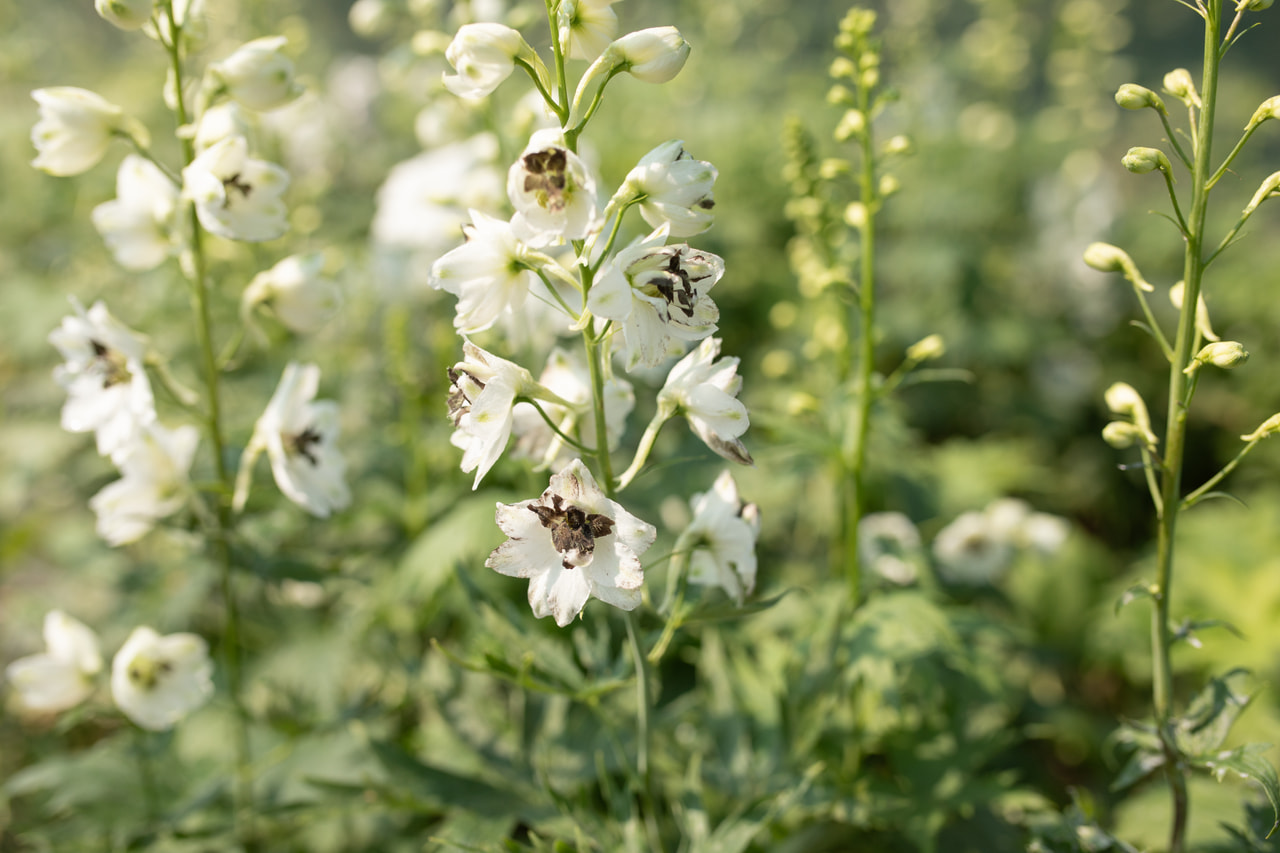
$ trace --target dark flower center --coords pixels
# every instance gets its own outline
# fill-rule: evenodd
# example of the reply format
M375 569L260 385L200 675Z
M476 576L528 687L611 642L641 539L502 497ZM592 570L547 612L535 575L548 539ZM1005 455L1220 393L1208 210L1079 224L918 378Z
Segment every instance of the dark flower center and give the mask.
M470 412L473 401L468 395L466 387L468 383L476 386L475 391L482 391L486 385L469 372L448 368L448 376L451 386L448 398L448 414L455 427L459 427L462 417Z
M302 456L314 467L319 467L319 461L313 448L322 442L322 436L314 427L308 426L301 433L287 437L287 445L290 452Z
M565 206L564 192L567 185L567 155L565 149L555 147L527 154L521 159L525 173L523 185L524 191L536 193L539 206L552 212L561 212Z
M588 556L593 554L596 539L612 534L614 521L606 516L595 513L588 514L579 507L567 503L558 495L552 494L550 506L533 503L527 508L537 515L542 526L550 530L553 547L563 555L562 566L568 570L576 567L569 559L574 556Z
M131 379L132 375L127 366L125 357L120 353L111 349L97 340L91 339L89 342L94 354L93 366L101 374L104 389L120 384L128 383Z

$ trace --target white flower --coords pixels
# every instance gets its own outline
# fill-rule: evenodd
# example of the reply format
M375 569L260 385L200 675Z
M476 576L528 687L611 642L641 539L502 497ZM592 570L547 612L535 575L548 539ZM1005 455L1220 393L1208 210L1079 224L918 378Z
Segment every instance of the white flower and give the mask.
M656 228L665 223L669 226L669 235L675 237L689 237L707 230L713 222L714 195L712 191L718 172L710 163L694 159L685 151L682 140L673 140L658 146L643 157L627 176L618 195L627 198L639 198L640 214L650 226Z
M170 515L182 508L190 495L189 472L198 442L198 430L188 424L171 430L153 422L129 445L120 449L113 457L123 477L101 489L88 503L97 515L97 531L110 545L117 546L138 540L153 528L157 520Z
M196 152L201 153L226 138L240 136L248 140L253 130L253 123L243 107L235 101L223 101L206 109L200 116L196 125L194 143Z
M683 545L692 549L690 556L689 582L701 585L721 587L740 606L754 589L757 571L757 560L754 548L760 529L759 511L755 504L745 504L740 500L735 481L727 469L717 478L711 491L693 496L690 503L695 517L680 538Z
M623 330L628 371L640 364L650 368L680 352L686 341L701 340L715 331L720 312L707 294L723 275L724 263L718 256L692 249L686 244L664 245L667 231L664 225L646 239L622 250L606 263L589 293L588 304L593 314L618 322Z
M584 445L594 448L597 444L595 420L591 410L592 388L589 369L580 357L557 347L552 351L538 382L572 406L549 403L539 404L561 432L575 437ZM515 454L535 460L541 466L558 472L569 463L576 453L547 423L530 403L517 403L513 411L513 431L516 437ZM604 403L608 448L613 450L618 444L635 401L632 386L623 379L611 376L604 382Z
M66 363L54 369L54 378L67 390L68 396L61 415L62 427L71 432L95 431L98 451L104 455L113 455L136 440L144 427L155 420L154 397L143 365L147 344L144 338L117 321L99 300L87 312L77 303L75 316L65 317L59 327L49 334L49 340L60 352Z
M992 582L1008 567L1013 555L1012 548L1003 531L994 527L990 518L983 512L971 511L962 514L938 533L932 545L939 575L949 582L967 585L979 585Z
M464 344L464 361L455 364L448 373L451 384L448 400L449 416L456 428L450 442L464 450L461 468L464 472L476 471L473 486L474 490L505 449L513 427L513 407L517 396L534 394L538 387L526 369L489 353L467 340Z
M231 136L218 141L201 153L183 171L185 196L194 202L201 225L212 233L228 239L258 242L278 238L287 231L286 208L281 198L289 182L288 174L280 166L248 157L248 144L243 136Z
M57 712L74 707L89 696L94 687L93 678L103 668L96 635L82 623L60 611L54 610L46 614L42 628L47 652L21 658L10 663L5 670L6 678L18 693L22 705L36 712Z
M490 554L484 565L505 575L529 579L528 599L535 617L553 615L558 625L566 626L579 614L591 596L628 611L640 605L643 572L639 557L655 540L656 529L627 512L621 505L606 497L580 459L575 459L567 468L551 477L549 488L537 499L497 506L496 523L509 538Z
M178 212L179 188L159 167L142 157L132 154L125 157L120 166L117 177L117 198L98 205L92 212L93 222L119 264L129 270L143 271L155 268L176 250L180 241L174 234L179 225Z
M39 106L39 118L31 133L31 139L38 151L33 166L55 176L70 176L85 172L101 160L114 136L125 131L127 121L121 109L93 92L76 87L53 87L34 90L31 94Z
M552 241L582 239L599 227L596 182L581 159L565 147L562 130L555 128L545 128L535 132L520 157L508 170L507 194L517 212L511 224L518 234L530 242L541 244Z
M557 21L562 51L572 58L592 60L599 56L609 45L615 36L618 24L616 15L610 6L618 0L562 0L558 8Z
M348 507L351 497L345 479L345 459L336 445L339 429L339 410L336 402L328 400L315 401L321 370L314 364L302 365L290 361L264 413L258 420L241 464L233 506L242 508L247 497L249 478L258 454L266 450L275 482L285 496L312 514L322 518Z
M475 99L491 94L513 71L517 57L537 70L542 68L541 60L515 29L496 23L473 23L462 26L446 50L446 58L457 71L454 75L445 74L442 81L449 91L461 97Z
M896 512L879 512L865 515L859 523L859 558L863 564L892 583L907 586L916 580L918 573L917 565L921 555L921 539L915 524L904 514Z
M258 111L266 111L285 105L302 93L303 89L294 79L294 67L292 61L281 51L288 40L283 36L259 38L244 44L225 59L210 65L209 73L224 85L234 99L250 109Z
M628 73L643 81L658 84L668 82L680 73L692 48L675 27L665 26L632 32L616 40L608 47L603 55L608 64Z
M743 381L737 374L739 358L729 357L717 360L721 344L719 339L709 337L677 363L670 372L658 396L659 409L668 412L683 412L694 432L717 454L730 461L751 465L753 460L739 438L749 426L748 414L745 406L736 398Z
M467 242L445 254L432 265L429 281L430 286L447 291L459 297L454 324L460 335L469 335L488 329L506 311L520 312L535 278L534 270L555 262L525 245L515 236L511 224L472 210L472 225L465 227Z
M154 731L169 730L189 713L204 704L213 693L212 666L205 641L195 634L179 633L162 636L149 627L143 626L134 629L113 660L111 686L114 700L122 712L140 727Z
M155 0L95 0L95 9L102 18L120 29L127 31L137 30L146 24L151 20Z
M992 535L1020 548L1031 548L1048 556L1060 548L1069 534L1069 526L1066 520L1056 515L1034 511L1030 505L1020 499L1007 497L994 500L984 510Z
M284 326L297 333L306 334L319 330L336 314L342 303L342 296L335 282L320 275L325 261L320 253L296 255L285 257L270 269L255 275L242 297L242 315L247 315L258 306L266 307Z

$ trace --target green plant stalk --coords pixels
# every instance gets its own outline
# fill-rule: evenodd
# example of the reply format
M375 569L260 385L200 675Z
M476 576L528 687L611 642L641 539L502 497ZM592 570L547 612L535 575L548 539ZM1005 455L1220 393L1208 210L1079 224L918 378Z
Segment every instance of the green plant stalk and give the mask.
M236 768L233 789L233 826L236 837L244 841L252 831L253 776L248 735L248 716L243 703L238 610L234 589L230 539L235 524L230 502L234 485L225 457L226 446L221 420L220 375L213 337L206 258L202 231L194 203L188 201L187 210L191 236L190 287L206 395L205 428L211 447L218 490L215 496L215 528L211 543L220 571L220 589L225 606L222 648L230 696L235 713ZM176 22L171 4L166 4L172 43L166 45L175 82L175 116L180 128L189 123L182 83L181 31ZM182 143L184 167L195 159L194 140L184 136Z
M1201 93L1202 103L1193 153L1192 202L1186 224L1184 266L1185 289L1170 372L1161 506L1158 514L1156 595L1152 623L1154 713L1166 759L1164 766L1174 800L1169 853L1182 853L1189 805L1184 770L1170 731L1172 690L1170 611L1174 561L1174 539L1181 500L1180 491L1186 440L1187 417L1192 389L1191 379L1184 371L1193 359L1196 337L1195 319L1204 269L1203 246L1207 204L1212 172L1210 160L1220 57L1221 0L1210 0L1206 3L1203 75Z
M857 354L854 411L846 426L840 467L844 526L844 561L850 603L856 608L860 600L862 583L859 550L859 526L865 507L865 469L871 410L874 400L872 387L875 347L875 226L878 205L873 135L870 120L861 135L861 166L859 178L860 198L865 210L865 220L860 231L860 267L858 291L857 318L849 317L847 333L859 325L859 338ZM870 92L868 86L857 86L858 107L864 115L870 116Z

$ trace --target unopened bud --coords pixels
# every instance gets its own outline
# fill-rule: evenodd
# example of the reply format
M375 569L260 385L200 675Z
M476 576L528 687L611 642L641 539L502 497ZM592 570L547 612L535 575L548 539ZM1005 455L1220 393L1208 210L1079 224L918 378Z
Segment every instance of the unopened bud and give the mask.
M1125 421L1112 421L1105 425L1102 431L1102 436L1105 443L1116 449L1125 449L1130 447L1142 440L1142 432L1135 424Z
M95 9L102 18L122 30L130 31L138 29L151 20L154 6L154 0L95 0Z
M1263 11L1269 8L1273 5L1273 0L1247 0L1244 7L1251 11Z
M1199 365L1208 364L1223 369L1232 369L1244 363L1249 358L1249 354L1240 342L1230 341L1217 341L1204 346L1184 372L1192 374Z
M911 345L908 349L906 354L909 361L918 363L936 359L944 355L946 349L944 340L940 334L932 334Z
M1171 165L1166 155L1158 149L1143 147L1135 147L1130 149L1122 159L1122 163L1127 170L1136 174L1145 174L1157 169L1167 175L1172 175Z
M1129 83L1121 86L1115 94L1115 101L1122 108L1132 110L1151 108L1155 109L1161 113L1166 113L1166 109L1162 100L1155 92L1145 87L1135 84Z
M904 155L909 154L913 151L913 146L910 138L905 135L900 134L892 137L884 143L882 150L886 156Z
M885 174L880 179L878 187L878 195L882 198L886 198L897 192L901 186L899 179L895 175L889 174Z
M860 202L852 202L846 207L844 215L844 221L850 226L857 229L861 229L865 227L867 222L867 210L865 205Z
M1182 101L1185 105L1200 108L1202 104L1189 71L1183 68L1178 68L1166 74L1163 80L1163 84L1165 91Z
M1251 130L1267 120L1280 117L1280 96L1272 96L1263 102L1257 109L1251 118L1245 130Z
M820 177L826 180L832 180L848 174L851 170L851 165L848 160L840 158L825 158L819 165L818 172Z
M1220 338L1211 327L1207 305L1201 293L1197 300L1195 323L1197 330L1202 337L1208 341L1217 342ZM1182 310L1184 300L1185 282L1180 280L1169 290L1170 301L1176 309Z
M1280 172L1273 173L1264 180L1243 212L1246 216L1252 214L1261 203L1276 194L1278 189L1280 189Z
M1095 242L1086 249L1083 256L1085 263L1094 269L1105 272L1120 272L1139 289L1149 292L1154 290L1153 286L1146 282L1130 256L1120 248L1110 244Z
M1142 398L1134 388L1126 383L1118 382L1110 386L1105 393L1104 398L1109 410L1114 414L1131 418L1134 426L1148 446L1156 446L1158 440L1151 428L1148 411Z
M669 82L683 69L692 48L675 27L665 26L632 32L614 41L606 50L615 65L641 81L658 84Z
M851 109L844 113L834 132L834 136L837 141L844 142L856 135L861 135L866 129L866 116L861 110Z
M831 64L829 68L829 75L834 78L839 78L844 77L853 78L857 71L856 67L852 61L846 57L837 57Z
M1245 441L1255 441L1269 437L1280 431L1280 412L1271 416L1250 434L1241 436L1241 439Z
M829 105L848 106L855 103L855 98L852 92L845 86L841 84L834 84L828 91L826 97L826 101Z

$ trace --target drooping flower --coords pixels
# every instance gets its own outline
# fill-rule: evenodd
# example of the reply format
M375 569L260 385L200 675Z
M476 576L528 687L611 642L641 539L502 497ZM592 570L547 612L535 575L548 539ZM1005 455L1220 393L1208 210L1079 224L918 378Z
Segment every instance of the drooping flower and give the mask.
M82 623L59 610L46 613L43 625L46 652L17 659L5 667L6 678L16 691L23 706L35 712L57 712L74 707L89 696L94 686L93 678L102 668L103 664L95 633Z
M546 70L536 53L516 30L501 24L484 22L468 24L461 27L445 52L446 58L456 70L457 74L443 76L444 85L454 94L464 98L477 99L492 93L514 70L517 58L534 68L541 78L546 78Z
M102 18L122 30L131 31L139 29L151 20L155 0L95 0L95 9Z
M755 464L739 438L749 426L747 409L737 398L743 380L737 375L738 357L728 357L717 360L721 344L720 339L708 337L674 366L658 395L659 412L683 413L695 433L716 453L727 460L747 465Z
M622 250L607 262L589 293L588 304L594 315L616 321L622 326L628 371L639 365L652 367L682 350L685 342L703 339L716 330L720 312L708 294L724 273L724 262L718 256L690 248L687 244L663 245L668 231L664 225L646 239Z
M277 239L287 231L286 208L281 197L289 182L288 173L278 165L249 157L247 140L240 136L230 136L218 141L201 153L183 170L184 195L194 202L201 225L210 232L227 239L255 242Z
M562 50L572 58L592 60L599 56L609 45L616 34L618 23L616 15L611 7L616 0L562 0L558 8L557 23Z
M644 156L627 176L614 201L639 199L639 210L645 221L655 229L667 223L670 237L692 237L706 230L712 225L714 203L713 186L719 172L708 162L694 159L684 148L682 140L672 140L657 147Z
M99 300L87 312L76 302L76 315L65 317L59 327L49 334L49 340L60 352L66 362L54 369L54 378L67 390L68 396L61 415L62 427L71 432L95 432L98 452L109 456L132 444L146 426L155 420L154 397L143 365L147 347L145 338L118 322Z
M518 365L487 352L469 341L464 341L464 360L454 365L448 372L451 385L448 401L449 416L455 427L451 442L464 451L461 468L465 472L476 471L473 488L477 488L480 482L505 449L513 428L513 409L516 397L522 395L552 396L534 382L530 373Z
M294 255L286 257L269 269L256 275L244 292L241 302L242 315L247 316L255 309L261 307L269 311L286 327L298 334L307 334L319 330L336 314L342 303L341 293L335 282L321 275L325 259L318 252L308 255Z
M153 269L174 253L181 241L177 234L179 189L163 171L151 162L137 155L127 155L121 163L117 177L117 198L98 205L92 212L92 221L117 261L128 270L141 271Z
M535 132L520 157L509 169L507 185L508 197L517 212L511 223L514 231L528 242L540 245L553 241L582 239L599 227L596 182L581 159L564 145L563 132L557 128L545 128Z
M120 710L138 726L155 732L170 729L191 712L205 703L212 694L212 665L205 640L193 633L178 633L161 636L148 626L136 627L113 659L111 685L113 697Z
M226 58L209 66L209 74L226 88L232 98L252 110L265 111L277 108L293 100L302 93L303 87L294 80L294 63L281 51L288 40L282 35L255 39L243 45Z
M34 90L32 96L39 106L39 117L31 132L31 139L39 153L31 163L35 167L55 176L71 176L85 172L101 160L114 136L133 130L134 123L128 120L121 109L93 92L75 87L52 87Z
M659 84L669 82L682 70L692 48L675 27L667 26L640 30L627 34L613 42L602 56L611 66L618 68L645 82Z
M490 554L485 565L505 575L529 579L528 599L535 617L553 615L558 625L566 626L579 614L591 596L624 610L634 610L640 603L643 572L639 557L656 538L656 529L629 513L619 504L605 496L581 460L577 458L561 472L552 476L547 490L537 499L497 505L496 523L509 538Z
M580 357L557 347L552 351L538 382L571 405L567 406L553 403L540 403L543 410L561 432L577 438L584 446L597 447L596 424L591 412L592 386L588 367ZM577 452L553 430L531 404L520 402L513 409L513 432L516 437L515 454L534 460L541 466L558 472L568 464ZM632 385L619 377L611 376L604 383L604 404L608 447L613 450L619 442L635 400Z
M321 370L314 364L302 365L290 361L264 412L258 420L242 461L233 506L242 508L246 499L253 465L260 453L266 451L276 485L286 497L312 514L322 518L348 507L351 496L345 481L346 461L336 444L339 431L339 412L337 403L329 400L315 401Z
M873 571L892 583L900 585L908 585L915 581L918 575L918 564L922 557L920 535L915 525L906 515L896 512L879 512L865 515L859 522L858 552L860 560Z
M146 426L135 440L115 453L113 459L121 470L122 478L109 484L91 498L89 504L97 516L97 531L110 545L117 546L136 541L152 529L157 521L176 512L184 506L190 494L189 472L198 442L198 430L189 424L170 430L156 422Z
M718 477L711 491L694 495L690 503L695 517L680 538L681 546L690 548L689 581L694 584L720 587L740 606L754 589L757 572L757 560L754 547L760 531L759 511L755 504L746 504L739 498L736 483L727 469Z

